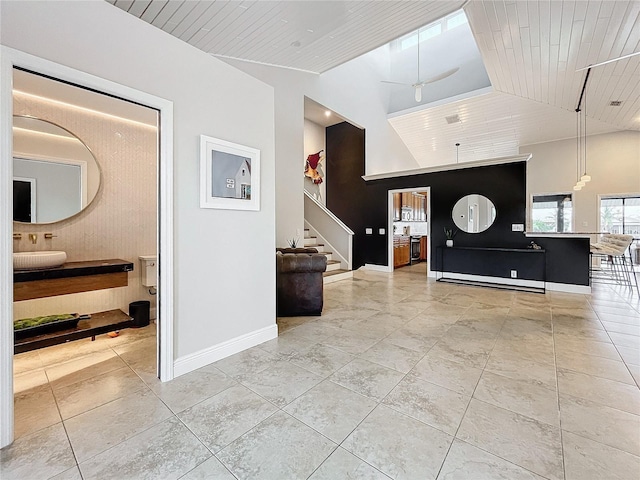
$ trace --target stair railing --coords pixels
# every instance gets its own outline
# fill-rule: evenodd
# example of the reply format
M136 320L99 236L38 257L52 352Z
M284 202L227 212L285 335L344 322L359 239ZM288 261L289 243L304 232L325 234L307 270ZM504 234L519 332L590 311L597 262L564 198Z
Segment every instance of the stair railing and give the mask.
M336 255L345 270L352 270L352 241L354 232L324 205L317 201L310 193L304 190L304 211L305 223L316 232L321 242Z

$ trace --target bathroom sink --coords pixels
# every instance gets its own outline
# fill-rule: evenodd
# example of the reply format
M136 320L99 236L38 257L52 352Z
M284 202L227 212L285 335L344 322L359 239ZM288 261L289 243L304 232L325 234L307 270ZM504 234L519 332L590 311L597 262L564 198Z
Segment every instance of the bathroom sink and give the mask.
M57 267L62 265L66 262L67 256L65 252L61 251L35 251L33 252L19 252L13 253L13 266L15 270L26 270L48 268Z

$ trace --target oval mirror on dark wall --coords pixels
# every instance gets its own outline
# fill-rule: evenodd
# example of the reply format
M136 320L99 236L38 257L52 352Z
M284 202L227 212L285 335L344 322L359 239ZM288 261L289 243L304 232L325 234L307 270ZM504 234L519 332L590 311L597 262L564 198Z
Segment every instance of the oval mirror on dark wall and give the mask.
M494 204L487 198L482 195L476 194L472 194L464 197L457 201L452 210L452 218L456 226L461 230L467 233L479 233L488 229L494 222L496 215L496 210Z
M13 116L13 181L14 221L28 223L46 224L61 221L74 216L89 206L99 190L101 179L100 168L94 156L82 140L69 131L51 122L27 116Z

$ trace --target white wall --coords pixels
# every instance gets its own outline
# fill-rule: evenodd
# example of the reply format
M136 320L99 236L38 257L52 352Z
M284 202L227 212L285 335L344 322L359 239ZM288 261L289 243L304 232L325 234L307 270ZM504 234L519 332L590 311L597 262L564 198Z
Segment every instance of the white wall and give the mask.
M299 164L304 158L304 95L345 118L358 127L365 129L365 144L366 174L376 174L418 168L418 164L387 120L389 96L386 89L382 88L380 73L371 65L372 57L365 56L344 64L320 75L232 60L224 60L275 87L276 159L277 190L276 199L276 242L278 246L287 246L287 238L301 234L304 227L303 186L304 178Z
M574 232L594 232L599 230L598 195L640 193L640 132L632 131L618 132L591 136L587 137L587 170L593 179L580 191L574 192L572 188L576 182L577 171L576 162L576 139L565 140L525 146L520 147L520 153L532 153L534 157L527 163L527 187L529 208L532 194L557 193L573 193ZM530 226L530 214L527 222Z
M274 93L271 87L102 1L76 1L38 2L4 1L0 3L2 44L112 81L172 101L174 106L174 204L168 207L174 210L175 282L175 356L182 357L263 328L275 327L275 226ZM262 190L261 211L257 212L199 209L199 137L201 133L260 149L261 153ZM298 159L296 171L301 179ZM2 115L10 115L9 108Z
M321 150L325 150L324 154L325 158L320 164L319 168L324 176L323 183L317 185L308 177L304 177L304 189L311 194L324 205L326 205L327 160L326 159L326 128L307 119L304 119L304 153L302 165L304 169L306 159L310 154L314 154Z

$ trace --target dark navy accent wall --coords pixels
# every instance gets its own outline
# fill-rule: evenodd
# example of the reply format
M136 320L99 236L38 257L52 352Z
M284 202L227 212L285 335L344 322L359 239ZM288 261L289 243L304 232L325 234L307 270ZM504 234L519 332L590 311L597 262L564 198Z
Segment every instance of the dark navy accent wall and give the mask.
M367 264L388 265L388 232L384 235L378 235L378 228L388 229L388 191L396 189L430 187L431 229L431 247L430 258L435 266L436 247L445 243L444 228L455 228L451 216L453 205L466 194L481 194L490 199L496 207L496 218L494 223L487 231L476 234L469 234L459 231L455 238L455 246L481 247L526 248L532 240L547 249L547 281L552 282L588 285L588 259L589 239L526 238L521 232L512 232L512 224L525 224L526 214L526 161L391 178L366 182L361 178L365 171L364 146L364 131L347 123L343 123L326 128L326 144L329 179L327 183L327 207L333 212L355 232L353 269ZM365 228L373 228L373 235L365 235Z

